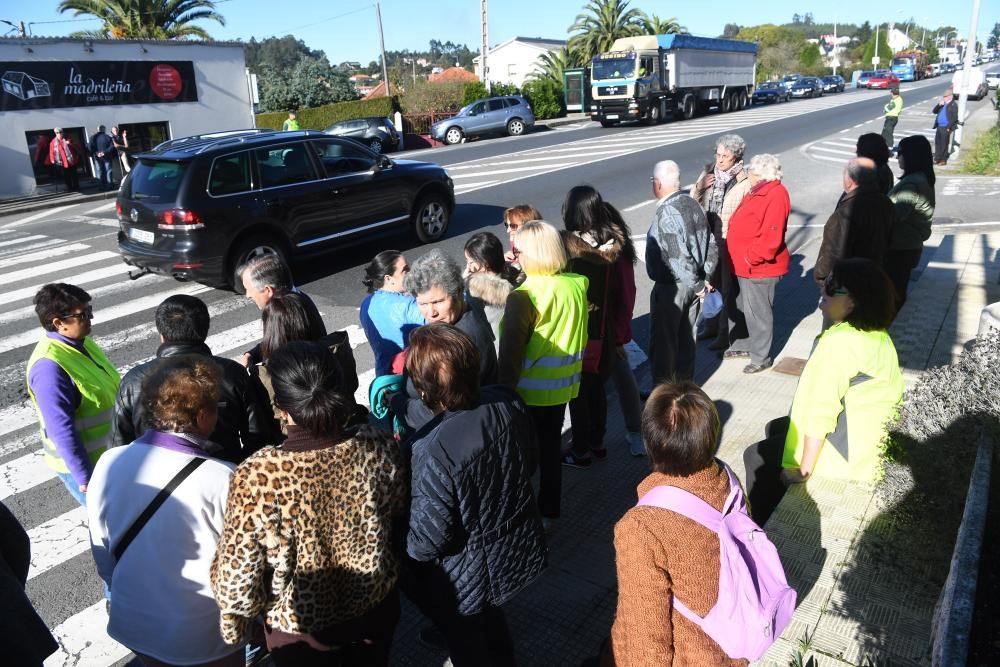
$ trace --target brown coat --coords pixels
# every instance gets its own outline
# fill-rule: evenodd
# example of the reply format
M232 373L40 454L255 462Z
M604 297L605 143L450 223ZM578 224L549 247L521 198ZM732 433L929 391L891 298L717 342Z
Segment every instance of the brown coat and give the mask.
M706 178L714 173L714 164L709 164L692 188L690 195L699 202L706 212L710 226L718 241L727 238L730 219L735 212L737 208L749 191L751 186L748 174L745 169L739 172L736 177L729 182L723 198L722 210L717 214L708 212L713 188L705 184Z
M615 526L615 544L618 581L618 604L611 637L611 656L605 656L604 665L644 667L652 665L748 665L747 660L731 660L717 644L696 625L673 610L672 599L674 594L697 614L704 616L717 602L720 561L718 536L691 520L668 510L654 507L632 507ZM720 511L730 491L727 475L717 464L688 477L675 477L653 472L638 485L638 498L659 484L675 486L695 494Z

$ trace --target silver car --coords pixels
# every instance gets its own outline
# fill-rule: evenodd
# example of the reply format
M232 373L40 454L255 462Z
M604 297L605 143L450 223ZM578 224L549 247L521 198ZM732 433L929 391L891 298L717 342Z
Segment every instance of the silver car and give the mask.
M524 97L514 95L489 98L475 101L462 109L453 117L439 121L431 126L431 137L448 144L458 144L468 137L496 133L505 133L512 136L520 135L535 124L535 118L529 103Z

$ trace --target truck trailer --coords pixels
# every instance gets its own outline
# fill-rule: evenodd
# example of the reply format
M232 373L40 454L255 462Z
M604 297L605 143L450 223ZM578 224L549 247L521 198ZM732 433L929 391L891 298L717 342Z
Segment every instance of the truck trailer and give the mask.
M622 37L614 42L611 51L594 56L591 63L592 100L590 108L590 117L606 127L633 120L654 124L668 118L689 119L700 111L716 106L723 112L746 108L750 103L754 87L757 46L754 42L700 37L680 34Z

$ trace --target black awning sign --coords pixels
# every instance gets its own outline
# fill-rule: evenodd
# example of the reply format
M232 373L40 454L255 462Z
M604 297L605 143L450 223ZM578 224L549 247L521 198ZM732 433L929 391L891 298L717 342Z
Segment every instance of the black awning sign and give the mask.
M193 63L189 61L117 61L43 62L0 62L0 84L3 92L0 96L0 111L116 105L187 102L194 102L198 99Z

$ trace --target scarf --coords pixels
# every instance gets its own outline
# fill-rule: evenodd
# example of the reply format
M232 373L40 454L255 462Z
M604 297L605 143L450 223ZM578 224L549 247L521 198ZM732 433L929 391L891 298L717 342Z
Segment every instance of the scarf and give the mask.
M736 177L743 170L743 160L738 160L732 167L725 171L720 170L717 164L714 169L714 181L711 199L709 205L709 211L717 214L721 212L727 184Z

